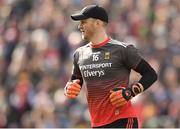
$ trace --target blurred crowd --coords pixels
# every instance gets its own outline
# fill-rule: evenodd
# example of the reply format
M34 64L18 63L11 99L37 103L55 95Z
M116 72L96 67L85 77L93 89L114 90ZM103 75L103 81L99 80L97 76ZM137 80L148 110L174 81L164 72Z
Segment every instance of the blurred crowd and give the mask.
M90 127L90 120L84 92L83 90L76 100L70 100L65 97L63 93L63 89L71 74L72 60L72 54L76 48L87 42L81 40L81 36L77 28L78 22L75 22L70 19L71 14L81 9L88 4L98 4L104 7L108 11L110 22L107 30L111 37L124 42L132 43L139 49L143 56L157 72L159 77L157 82L146 91L132 100L138 113L141 127L156 128L167 128L180 127L180 35L180 0L0 0L0 127L46 128L57 128ZM138 80L140 76L132 70L130 83Z

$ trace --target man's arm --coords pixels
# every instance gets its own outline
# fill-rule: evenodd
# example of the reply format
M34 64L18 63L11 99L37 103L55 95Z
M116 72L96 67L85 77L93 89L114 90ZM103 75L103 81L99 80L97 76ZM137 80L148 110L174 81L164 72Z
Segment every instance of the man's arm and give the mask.
M72 75L71 77L71 81L78 79L81 81L79 83L82 88L83 83L83 78L80 76Z
M79 58L79 54L78 50L76 50L73 56L73 66L72 70L71 81L78 79L81 81L79 83L82 87L83 83L83 79L79 68L78 62Z
M141 74L142 77L141 78L138 82L133 84L125 90L130 90L131 92L131 93L130 97L125 97L127 101L128 100L133 97L149 88L157 79L158 78L156 73L154 69L150 66L148 62L147 62L143 59L142 58L140 62L134 69L135 71ZM124 96L126 96L125 93Z
M64 89L64 94L69 98L76 98L80 92L83 82L83 81L80 70L77 63L79 57L78 52L75 52L73 58L73 65L71 78L69 82L68 81Z
M110 99L111 103L117 107L119 107L125 105L130 99L134 97L138 94L149 88L157 79L157 75L153 68L152 68L143 58L134 70L142 75L141 79L136 83L131 85L131 86L126 88L122 87L120 88L116 88L111 91L110 92Z
M142 77L141 78L137 83L135 83L128 87L123 87L112 89L112 91L110 91L110 100L112 104L119 107L120 106L122 106L127 103L128 99L129 100L138 94L149 88L157 79L157 75L153 68L141 57L138 51L134 46L130 45L129 44L122 52L122 57L124 57L124 60L123 58L124 63L127 68L128 69L132 69L141 74Z
M143 91L149 88L157 79L158 78L156 73L154 69L147 63L149 62L147 62L143 59L142 58L140 62L134 70L139 73L140 73L142 77L141 78L138 82L139 83L143 86Z
M128 46L127 46L124 52L124 57L125 57L124 61L126 66L128 66L129 69L132 69L141 74L142 77L141 78L137 83L132 85L129 87L132 91L133 95L134 96L145 90L151 86L157 79L157 75L153 68L149 65L149 63L144 60L140 54L140 53L134 46L130 45Z

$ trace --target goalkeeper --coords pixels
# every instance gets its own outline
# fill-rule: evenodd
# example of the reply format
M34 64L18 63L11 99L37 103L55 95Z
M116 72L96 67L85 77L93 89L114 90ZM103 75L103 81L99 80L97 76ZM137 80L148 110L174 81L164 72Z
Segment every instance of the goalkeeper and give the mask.
M78 13L72 15L71 18L76 21L80 21L78 28L80 31L84 40L89 41L89 43L77 49L74 54L73 61L73 67L71 79L66 85L64 89L65 95L69 98L73 99L77 97L81 89L83 82L84 82L87 88L87 98L91 119L91 126L97 128L95 127L112 128L138 128L138 123L137 116L133 107L131 104L131 99L135 96L146 90L148 88L157 80L157 74L153 69L142 57L139 53L137 49L132 45L127 45L127 44L113 39L107 34L106 29L108 22L108 17L107 13L104 8L100 7L97 5L89 5L84 8ZM129 86L129 77L131 69L132 69L141 74L142 76L139 81Z

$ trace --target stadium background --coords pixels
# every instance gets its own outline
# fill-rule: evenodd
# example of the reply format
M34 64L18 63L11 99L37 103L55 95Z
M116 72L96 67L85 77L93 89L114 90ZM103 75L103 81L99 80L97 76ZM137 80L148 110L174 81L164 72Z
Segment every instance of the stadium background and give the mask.
M63 89L70 76L72 63L71 59L73 51L78 47L86 43L81 40L80 32L77 29L77 23L70 20L70 15L88 4L98 4L105 7L109 13L110 23L108 27L108 32L112 37L125 42L130 42L140 49L142 54L158 73L159 79L152 87L137 97L133 99L136 108L140 116L141 123L141 127L166 127L180 127L180 36L180 0L87 0L0 0L0 127L24 127L28 128L39 127L44 128L61 127L90 127L89 120L89 114L86 103L85 93L81 92L80 96L75 100L67 100L63 94ZM139 75L132 71L131 78L131 83L139 78Z

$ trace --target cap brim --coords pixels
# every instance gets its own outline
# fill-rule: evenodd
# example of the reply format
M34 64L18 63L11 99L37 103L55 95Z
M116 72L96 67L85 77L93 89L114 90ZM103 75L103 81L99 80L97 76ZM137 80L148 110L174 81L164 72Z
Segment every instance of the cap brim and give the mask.
M74 20L83 20L88 18L88 17L80 13L76 14L71 15L71 18Z

